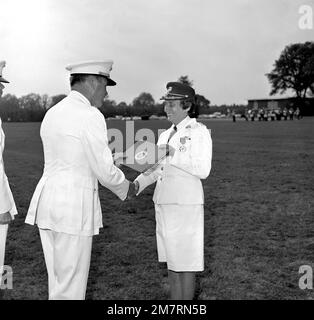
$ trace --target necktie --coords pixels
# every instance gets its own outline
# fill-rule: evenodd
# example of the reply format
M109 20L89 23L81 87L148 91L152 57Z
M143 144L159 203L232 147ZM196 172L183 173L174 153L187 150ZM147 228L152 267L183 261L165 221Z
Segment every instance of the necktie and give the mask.
M177 128L178 127L174 126L169 136L167 143L168 144L173 135L177 132Z

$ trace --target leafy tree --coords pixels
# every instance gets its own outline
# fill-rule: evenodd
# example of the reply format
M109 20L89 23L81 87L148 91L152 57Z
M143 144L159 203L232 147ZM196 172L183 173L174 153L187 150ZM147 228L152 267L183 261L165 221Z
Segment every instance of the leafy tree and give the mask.
M106 118L109 117L114 117L117 113L116 106L116 102L114 100L106 99L105 99L103 104L99 109Z
M142 92L138 97L137 97L133 100L132 104L133 110L136 115L144 115L148 116L153 114L154 113L154 109L155 103L153 96L149 93Z
M41 110L43 109L42 104L41 97L39 94L31 93L29 94L28 94L19 98L19 104L21 109L34 110Z
M51 107L55 105L65 98L67 96L64 94L60 94L58 95L52 96L50 100L50 104L49 107Z
M209 108L210 104L210 101L207 99L202 95L196 94L196 102L200 107L205 108Z
M180 81L180 83L188 85L192 87L193 85L193 81L188 78L188 75L184 76L180 76L178 80L179 83Z
M42 120L47 110L46 109L48 100L48 96L43 96L43 97L38 94L32 93L26 95L19 98L19 105L20 109L19 113L20 119L19 121L32 121L37 122Z
M0 100L0 110L4 112L17 111L19 108L19 102L18 98L14 95L10 94L5 94Z
M198 118L198 115L201 113L208 113L206 112L208 107L209 109L210 101L203 96L204 95L195 94L195 105L193 109L189 114L191 118L192 117ZM178 82L188 85L192 87L193 85L193 81L189 79L188 75L179 77Z
M0 99L0 116L4 122L8 120L11 121L17 121L18 119L19 106L19 102L18 98L15 95L7 94Z
M303 43L297 43L286 46L282 52L278 60L275 61L273 70L266 75L271 84L271 90L270 94L273 95L279 92L281 94L285 92L289 89L293 90L299 99L305 99L308 93L314 92L314 42L307 42Z
M120 102L116 107L116 114L119 115L126 116L130 116L127 103L125 102Z
M207 114L209 113L210 101L207 99L202 95L196 94L196 104L198 107L197 111L198 111L199 114Z
M307 65L306 63L305 72L307 79L308 77L308 81L310 84L310 90L309 94L312 98L314 95L314 49L311 56L309 59ZM313 43L312 42L314 48L314 41Z
M45 110L49 108L51 103L51 99L47 94L43 94L41 97L40 103L43 109L45 109Z
M157 103L155 106L155 114L158 116L166 116L166 112L164 110L164 103Z

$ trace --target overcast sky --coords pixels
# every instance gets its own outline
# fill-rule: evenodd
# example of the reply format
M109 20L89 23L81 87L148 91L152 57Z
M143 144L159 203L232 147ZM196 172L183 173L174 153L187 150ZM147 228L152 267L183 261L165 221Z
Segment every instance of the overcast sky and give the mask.
M248 98L263 98L269 96L270 86L264 74L271 71L274 61L287 44L314 40L314 30L301 30L298 23L301 15L299 11L300 6L306 4L314 7L314 0L142 0L1 0L0 19L0 60L7 60L7 66L4 70L4 75L11 83L6 86L6 92L20 96L31 92L52 95L69 92L68 74L64 67L70 63L94 59L113 59L114 63L111 77L119 84L115 87L109 87L110 98L118 102L123 101L130 102L142 92L150 92L157 101L163 95L167 81L176 81L180 75L187 75L193 80L196 91L210 100L212 104L235 103L245 103Z

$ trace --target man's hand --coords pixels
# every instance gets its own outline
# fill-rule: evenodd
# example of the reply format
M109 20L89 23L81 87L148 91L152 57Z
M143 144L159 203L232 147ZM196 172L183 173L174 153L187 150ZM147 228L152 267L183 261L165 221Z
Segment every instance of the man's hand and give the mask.
M0 225L4 225L9 224L12 220L11 214L9 212L5 212L7 213L0 214Z
M135 183L130 181L129 186L129 188L126 200L128 200L133 199L136 195L138 191L139 187L139 185L137 181Z
M173 156L175 152L175 148L174 148L168 144L161 144L163 145L159 145L158 148L163 151L166 152L168 152L168 155L172 157Z
M114 153L113 155L113 159L115 166L120 167L123 163L126 158L126 156L124 156L123 152L118 152L120 153Z

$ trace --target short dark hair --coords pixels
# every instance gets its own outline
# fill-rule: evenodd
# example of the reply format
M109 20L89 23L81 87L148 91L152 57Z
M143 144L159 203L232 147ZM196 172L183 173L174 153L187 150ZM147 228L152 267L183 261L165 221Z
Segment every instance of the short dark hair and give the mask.
M74 74L70 76L70 86L73 87L76 83L80 83L85 82L88 76L91 76L88 74Z
M198 115L198 106L196 102L196 99L193 99L193 101L191 100L186 100L181 102L182 109L186 109L190 108L188 112L188 115L192 118L197 117Z
M181 101L182 110L183 109L185 109L192 108L194 104L192 101L188 101L185 100Z

